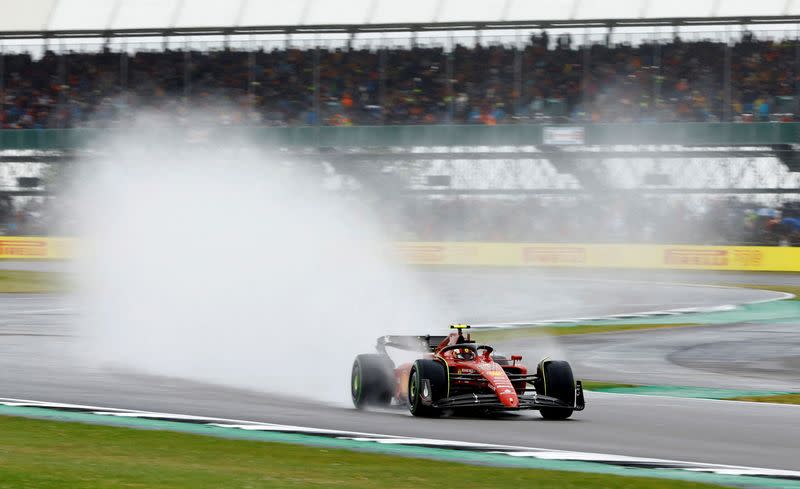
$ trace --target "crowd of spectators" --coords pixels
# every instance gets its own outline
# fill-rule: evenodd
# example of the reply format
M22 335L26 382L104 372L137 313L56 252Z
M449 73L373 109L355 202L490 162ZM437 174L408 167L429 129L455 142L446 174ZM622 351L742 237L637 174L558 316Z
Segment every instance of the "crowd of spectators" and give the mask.
M109 49L98 52L57 54L48 50L40 59L27 54L3 54L0 62L0 129L103 127L124 124L141 109L160 114L178 124L203 114L211 124L268 125L435 124L441 123L502 124L535 121L567 122L800 121L800 40L758 40L748 33L735 43L673 40L663 43L615 44L608 42L579 47L567 34L554 39L544 32L533 35L521 48L508 44L457 45L452 51L437 47L374 49L360 48L184 51L167 49L126 54ZM381 207L394 227L391 234L398 239L593 242L665 242L711 244L800 244L800 209L792 204L771 208L726 199L695 209L678 200L665 205L663 199L629 201L578 197L559 200L539 198L418 197L394 201ZM41 234L52 230L44 202L35 200L19 201L0 199L0 231L9 234Z
M694 207L679 199L668 201L662 198L642 199L622 199L575 196L556 200L538 197L513 199L465 197L461 198L419 199L404 201L397 211L401 216L394 234L400 239L431 241L488 241L610 243L658 243L724 245L767 245L800 246L800 202L788 202L776 208L725 198Z
M28 54L4 54L0 86L0 126L4 129L103 126L125 122L129 107L148 108L175 118L178 123L188 110L207 107L216 123L252 125L314 125L454 123L496 124L532 121L623 122L797 120L800 85L798 40L766 41L747 35L735 43L673 40L666 43L617 44L605 43L577 46L568 35L553 39L545 32L533 35L523 47L508 45L457 45L452 51L437 47L374 49L359 48L185 51L180 50L144 51L124 55L109 48L97 53L68 52L62 55L49 51L37 59Z

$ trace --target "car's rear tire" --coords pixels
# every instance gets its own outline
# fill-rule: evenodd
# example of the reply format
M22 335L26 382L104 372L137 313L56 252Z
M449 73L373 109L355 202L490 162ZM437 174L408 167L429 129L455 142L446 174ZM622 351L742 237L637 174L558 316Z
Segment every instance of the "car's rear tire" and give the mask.
M361 354L356 357L351 372L351 397L355 407L361 409L370 406L388 406L395 392L396 386L393 363L387 355L373 354Z
M575 406L576 385L571 367L568 362L562 361L546 360L537 366L537 374L538 380L535 386L538 393L555 398L571 406ZM572 414L574 410L565 408L544 408L539 411L543 418L551 420L561 420L569 418Z
M448 395L448 380L447 367L440 360L419 359L413 364L409 374L408 397L409 409L414 416L427 417L438 417L441 413L441 409L436 408L431 405Z

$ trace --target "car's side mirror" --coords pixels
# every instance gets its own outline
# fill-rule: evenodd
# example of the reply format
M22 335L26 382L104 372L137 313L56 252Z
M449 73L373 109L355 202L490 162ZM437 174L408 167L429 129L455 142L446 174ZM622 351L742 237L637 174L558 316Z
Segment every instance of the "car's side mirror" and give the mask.
M512 365L515 365L517 361L521 361L522 360L522 356L520 355L511 355Z

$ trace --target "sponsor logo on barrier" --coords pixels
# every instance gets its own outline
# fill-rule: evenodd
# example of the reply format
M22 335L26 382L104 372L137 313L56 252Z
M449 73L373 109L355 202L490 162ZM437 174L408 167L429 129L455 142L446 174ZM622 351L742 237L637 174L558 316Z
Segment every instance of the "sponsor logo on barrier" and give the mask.
M664 250L664 263L668 265L693 266L728 266L728 254L727 250L713 250L683 249L676 248Z
M747 267L759 267L763 265L763 252L760 250L751 250L735 249L732 253L732 259L733 265Z
M459 261L459 262L467 260L467 261L474 260L478 255L478 249L476 246L468 245L456 245L449 248L449 255L451 259Z
M0 255L16 257L43 257L48 255L48 242L45 240L0 240Z
M406 261L412 263L440 263L444 261L446 247L439 245L401 245L398 249Z
M585 141L585 131L584 127L566 127L559 126L555 127L544 127L543 132L543 143L546 145L583 145Z
M566 264L584 264L587 262L586 249L581 247L571 247L549 246L547 247L527 247L523 248L523 262L530 264L543 264L547 265Z

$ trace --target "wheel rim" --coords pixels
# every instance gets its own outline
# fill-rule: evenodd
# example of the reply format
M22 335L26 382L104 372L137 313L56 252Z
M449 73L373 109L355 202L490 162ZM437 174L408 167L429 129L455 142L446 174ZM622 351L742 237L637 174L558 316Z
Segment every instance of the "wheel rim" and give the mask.
M415 402L417 397L417 373L418 372L414 371L411 376L409 388L409 399L412 406Z

